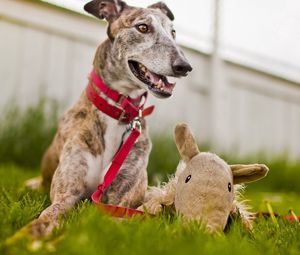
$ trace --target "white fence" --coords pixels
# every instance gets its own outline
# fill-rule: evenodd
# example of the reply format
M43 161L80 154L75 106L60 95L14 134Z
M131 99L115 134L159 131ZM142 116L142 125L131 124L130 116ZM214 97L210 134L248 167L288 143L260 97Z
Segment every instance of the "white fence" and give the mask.
M295 83L233 63L225 61L221 63L220 72L216 74L216 70L212 69L212 58L200 52L185 49L187 56L191 62L194 70L188 77L179 81L173 97L167 100L158 100L151 97L151 102L156 104L156 111L149 119L151 130L160 133L167 130L170 136L172 128L178 122L188 122L192 127L201 142L207 142L212 143L217 151L227 151L242 155L263 151L270 155L288 152L291 158L300 158L300 84ZM103 23L87 17L58 9L44 4L23 1L1 0L0 5L0 82L1 86L0 101L0 108L12 98L16 98L21 105L27 105L34 102L42 95L58 99L67 107L74 103L86 85L94 54L97 44L105 38L105 27ZM217 74L219 87L212 86L212 82Z

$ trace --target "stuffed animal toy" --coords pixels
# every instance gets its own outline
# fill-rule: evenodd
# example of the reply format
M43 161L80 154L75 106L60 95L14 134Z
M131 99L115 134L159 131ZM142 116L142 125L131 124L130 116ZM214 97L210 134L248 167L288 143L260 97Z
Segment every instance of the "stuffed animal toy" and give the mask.
M189 128L186 124L178 124L175 129L175 142L181 157L175 176L170 178L169 182L159 187L153 187L148 190L145 197L145 203L139 209L155 215L159 213L163 207L175 208L176 212L181 215L184 221L197 221L204 225L208 231L212 233L219 232L224 230L230 216L237 216L248 229L252 229L252 214L248 212L246 207L243 202L239 202L240 198L240 190L242 186L237 184L246 183L256 181L266 176L268 172L267 166L261 164L243 165L229 165L223 160L215 154L207 152L200 152L194 137Z

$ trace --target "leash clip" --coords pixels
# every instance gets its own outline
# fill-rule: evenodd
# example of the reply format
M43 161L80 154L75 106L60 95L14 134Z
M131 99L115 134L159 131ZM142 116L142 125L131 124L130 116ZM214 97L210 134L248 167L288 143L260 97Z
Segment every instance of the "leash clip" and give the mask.
M142 128L140 117L136 117L136 119L135 117L131 123L131 130L135 129L139 129L138 130L141 134Z

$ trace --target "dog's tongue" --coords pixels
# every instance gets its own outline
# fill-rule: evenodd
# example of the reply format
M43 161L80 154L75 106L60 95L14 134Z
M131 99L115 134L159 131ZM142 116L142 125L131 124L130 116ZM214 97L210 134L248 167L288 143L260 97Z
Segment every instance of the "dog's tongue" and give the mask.
M175 86L175 83L170 83L167 79L166 77L156 74L148 70L145 70L145 77L150 81L152 85L151 84L152 89L160 90L160 91L169 93L170 94L171 94Z
M145 73L146 78L150 80L152 82L150 83L157 84L161 78L157 75L156 74L151 72L148 70L147 69L146 75Z

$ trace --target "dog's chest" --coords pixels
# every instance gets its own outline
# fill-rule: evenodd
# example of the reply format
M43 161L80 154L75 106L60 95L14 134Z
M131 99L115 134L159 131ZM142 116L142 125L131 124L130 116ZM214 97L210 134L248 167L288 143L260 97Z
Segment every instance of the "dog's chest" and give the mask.
M88 166L88 170L87 177L86 181L88 188L91 192L95 190L100 183L102 183L105 175L114 156L118 150L122 142L123 135L126 131L126 125L119 125L118 121L106 116L105 115L106 132L105 130L104 138L105 150L101 155L97 155L96 157L89 153L87 153L86 158Z

